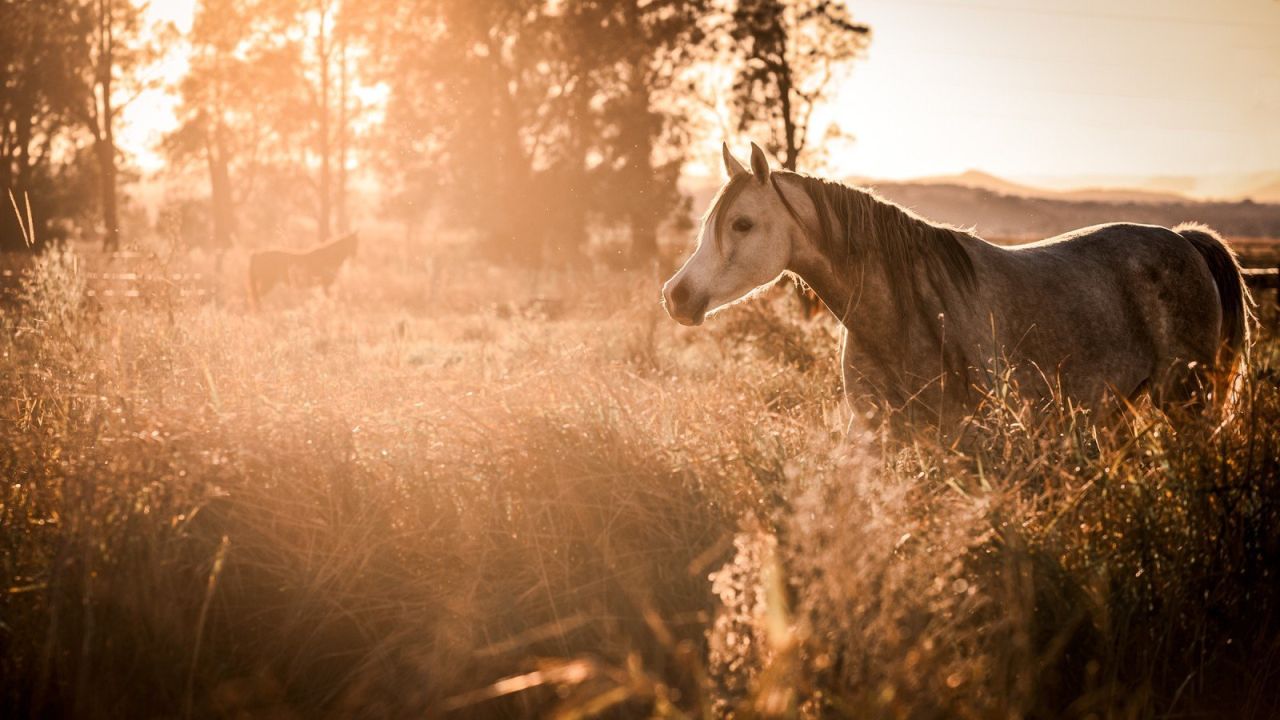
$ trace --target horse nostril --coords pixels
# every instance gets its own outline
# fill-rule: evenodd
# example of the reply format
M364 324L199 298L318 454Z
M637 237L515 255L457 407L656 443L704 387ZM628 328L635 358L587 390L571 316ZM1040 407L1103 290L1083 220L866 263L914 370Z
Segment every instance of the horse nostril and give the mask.
M671 302L677 306L682 305L689 299L689 292L683 283L676 285L672 290L670 296Z

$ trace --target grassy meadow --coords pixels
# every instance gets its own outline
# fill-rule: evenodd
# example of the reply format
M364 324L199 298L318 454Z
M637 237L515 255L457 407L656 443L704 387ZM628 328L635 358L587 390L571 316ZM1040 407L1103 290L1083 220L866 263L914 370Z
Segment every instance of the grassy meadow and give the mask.
M492 267L458 252L423 258L368 238L331 293L280 291L257 313L243 304L243 258L227 257L209 302L173 294L110 303L88 293L86 253L43 255L0 317L0 704L6 717L441 717L1270 718L1280 713L1280 343L1263 328L1236 414L1223 425L1207 419L1170 423L1141 406L1105 428L1068 406L1028 407L1013 388L997 388L968 425L963 450L922 429L913 441L889 442L842 406L834 321L799 322L784 292L730 309L701 328L682 328L664 317L654 274L592 270L536 272Z

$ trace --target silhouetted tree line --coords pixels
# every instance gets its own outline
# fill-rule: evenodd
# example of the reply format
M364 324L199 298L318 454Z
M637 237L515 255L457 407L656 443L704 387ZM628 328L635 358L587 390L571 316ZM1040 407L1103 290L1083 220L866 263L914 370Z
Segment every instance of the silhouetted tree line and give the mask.
M369 41L356 10L361 5L330 0L199 0L186 43L190 67L177 89L180 99L178 129L167 138L164 148L174 170L187 169L205 177L209 199L209 244L218 250L232 246L244 224L255 234L274 236L285 220L296 213L310 217L318 242L327 242L333 232L348 232L347 174L353 139L352 125L360 109L353 100L353 67L359 50Z
M143 28L141 7L127 0L16 0L0 4L0 184L7 206L11 191L23 206L29 199L36 224L36 239L41 242L65 238L75 227L90 227L108 250L119 246L120 208L118 189L122 166L114 134L121 112L143 83L139 71L166 35L160 28ZM0 213L0 249L20 248L25 245L14 213Z
M630 227L633 254L645 258L655 253L657 226L681 205L676 183L688 139L688 126L675 100L681 72L698 59L702 31L697 21L708 11L706 0L668 0L664 2L479 2L448 0L407 4L388 1L376 18L389 25L378 36L383 63L377 70L390 86L384 142L377 149L391 175L399 179L402 203L423 211L434 203L449 209L450 219L475 228L494 252L530 259L546 253L572 257L583 252L592 215Z
M852 20L845 3L832 0L263 0L198 0L192 29L181 36L146 24L141 5L130 0L18 0L0 5L0 60L4 65L0 106L0 189L30 196L43 240L77 234L101 240L106 250L120 246L120 178L129 179L130 160L117 148L120 112L142 87L147 62L180 47L189 67L177 86L179 126L162 143L171 174L197 182L208 204L200 214L183 205L184 223L197 216L209 226L201 241L217 249L268 241L288 218L305 217L318 242L349 229L354 171L374 176L385 198L380 210L414 226L431 214L447 225L472 230L491 255L527 261L585 257L592 228L607 227L628 240L617 259L637 266L656 257L660 227L687 217L688 203L676 185L693 141L716 117L722 126L763 140L792 169L810 146L809 118L845 67L864 50L870 30ZM23 246L11 212L0 212L0 244L9 249Z

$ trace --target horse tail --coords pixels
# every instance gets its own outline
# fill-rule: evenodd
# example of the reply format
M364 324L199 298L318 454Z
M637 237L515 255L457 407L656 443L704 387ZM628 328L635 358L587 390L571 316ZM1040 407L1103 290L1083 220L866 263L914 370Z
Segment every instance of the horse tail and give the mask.
M1243 366L1251 334L1251 326L1254 321L1253 302L1236 255L1219 234L1205 225L1196 223L1184 223L1172 229L1191 243L1207 264L1216 285L1222 309L1221 339L1228 353L1226 366L1232 370Z

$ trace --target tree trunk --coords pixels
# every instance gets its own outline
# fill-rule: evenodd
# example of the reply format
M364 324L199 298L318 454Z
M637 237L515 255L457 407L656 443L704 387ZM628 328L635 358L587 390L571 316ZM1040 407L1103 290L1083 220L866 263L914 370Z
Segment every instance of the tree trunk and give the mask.
M320 94L318 152L321 160L318 217L318 241L322 244L329 240L331 212L331 146L329 104L329 94L330 76L328 38L326 25L328 20L329 8L327 2L322 4L317 42L318 60L320 64Z
M570 120L572 136L562 168L566 194L563 210L563 225L559 236L565 240L564 244L557 248L560 260L575 262L581 258L586 248L587 234L587 211L590 200L590 186L586 170L586 141L589 131L585 124L589 122L589 94L585 86L587 82L586 71L582 70L578 73L579 87L575 88L571 101L572 112Z
M339 45L338 57L339 67L338 127L337 131L338 149L338 179L335 198L336 206L338 232L343 236L350 230L349 225L347 195L348 172L347 168L348 156L348 91L347 40L344 33Z
M787 170L796 171L798 164L797 128L794 116L794 106L791 99L792 85L789 68L783 67L780 72L778 81L784 134L784 150L783 167Z
M569 111L567 122L569 129L569 139L559 172L565 191L564 201L561 205L561 223L553 241L559 254L558 260L576 262L584 258L588 239L587 225L592 189L586 166L588 147L587 139L592 136L590 102L595 90L587 60L590 40L588 35L593 8L579 7L574 14L567 16L566 40L570 51L573 85L568 101Z
M230 178L229 163L229 146L223 113L226 92L225 51L218 47L216 61L216 72L213 82L213 104L206 119L206 151L209 173L211 199L212 245L217 258L217 267L221 267L222 253L231 248L236 231L235 205Z
M34 99L29 97L30 93L24 87L23 100L19 105L22 110L18 116L15 137L14 157L16 165L16 187L25 190L29 189L28 183L30 172L33 166L31 155L31 150L33 130L32 125L33 116L36 111ZM14 178L5 178L6 182L5 187L12 187L8 182ZM5 173L8 174L8 166Z
M638 268L658 256L657 229L660 198L653 196L661 191L656 185L652 164L655 127L651 113L651 92L645 78L644 69L639 62L633 68L631 94L633 119L627 124L634 129L629 145L630 161L627 171L632 180L633 189L643 194L634 205L629 217L631 233L631 261Z
M206 150L210 179L212 224L213 232L212 243L214 251L220 253L230 248L235 231L235 221L224 132L220 123L215 123L214 128L208 132L206 140Z
M109 0L99 0L98 7L99 37L99 52L97 72L97 83L100 94L96 133L95 149L99 167L102 214L104 226L103 247L104 252L113 252L119 249L120 237L116 184L115 146L113 128L112 80L114 66L113 5Z
M103 221L104 225L103 248L104 252L113 252L119 249L120 233L116 187L115 148L112 134L108 123L104 137L98 144L97 153L101 178L100 183Z

